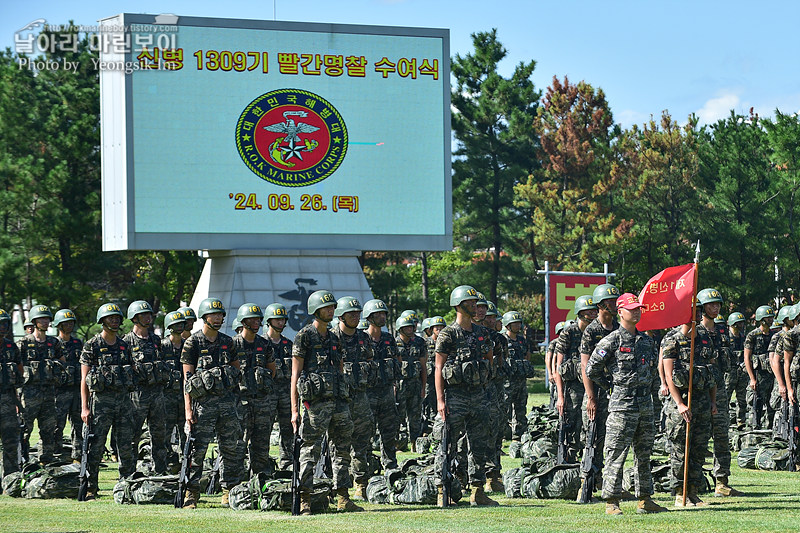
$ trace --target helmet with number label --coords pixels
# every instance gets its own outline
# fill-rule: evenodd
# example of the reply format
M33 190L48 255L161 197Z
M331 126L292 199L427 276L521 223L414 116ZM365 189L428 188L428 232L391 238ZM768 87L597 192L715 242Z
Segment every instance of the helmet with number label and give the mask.
M179 324L181 323L186 324L186 319L182 312L178 310L166 314L164 320L164 329L170 329L172 325Z
M369 327L369 323L366 318L361 318L357 327L357 329L362 330L367 330Z
M262 310L260 306L252 302L248 302L240 306L238 309L236 318L241 321L248 318L259 318L263 319L264 315Z
M438 316L431 317L429 325L431 328L437 326L446 327L446 322L442 316Z
M378 312L386 312L388 315L388 309L386 305L382 300L378 299L373 299L368 301L364 304L362 312L362 317L367 320L371 314Z
M403 317L401 316L396 320L395 325L395 329L399 331L401 328L409 326L416 327L414 320L409 316Z
M76 321L76 315L72 310L68 309L59 309L56 313L54 318L52 324L55 327L64 322L72 321Z
M560 335L561 331L566 327L567 323L567 321L562 321L557 323L555 327L555 331L556 335Z
M119 306L114 303L110 302L104 304L99 307L97 313L96 317L96 321L98 324L101 323L102 319L110 316L115 315L119 316L121 321L124 317L124 316Z
M727 323L730 327L739 322L746 322L746 318L745 317L742 313L738 312L735 312L730 314L727 320Z
M414 321L415 325L420 322L419 321L419 317L416 311L412 310L406 310L401 313L400 317L409 317Z
M507 327L509 325L513 323L518 322L522 323L523 321L522 315L516 311L508 311L503 315L502 319L502 323L503 327Z
M283 304L277 303L271 303L264 311L264 319L266 320L273 319L288 318L288 313L286 308Z
M430 318L426 318L422 320L421 327L422 331L426 334L428 334L428 330L430 326Z
M755 318L756 322L760 322L762 320L766 318L774 318L774 311L772 307L768 305L764 305L757 308L755 314Z
M9 313L3 309L0 309L0 322L6 322L6 321L10 322L11 321L11 317Z
M37 319L42 318L46 318L53 319L52 313L48 307L44 305L35 305L30 311L28 316L28 320L32 322Z
M195 312L192 308L187 306L188 307L183 307L177 310L179 311L183 314L186 320L197 320L197 316Z
M486 314L488 316L499 316L499 313L497 307L493 302L489 301L487 301L488 307Z
M574 307L574 312L577 316L581 311L592 310L597 310L598 308L593 301L591 295L585 295L576 297Z
M334 314L335 317L341 317L345 313L355 311L361 312L363 308L362 307L358 299L352 296L345 296L338 299L336 303L336 308Z
M319 309L330 306L337 306L335 296L330 291L324 290L317 290L308 297L307 303L308 313L313 316Z
M700 304L703 305L716 302L721 304L723 303L723 299L720 293L715 289L711 288L707 288L702 290L697 294L697 298Z
M615 300L621 295L618 289L615 285L606 283L598 286L593 291L591 299L594 305L597 305L605 300L611 299Z
M723 325L725 324L725 320L723 314L722 316L721 314L716 317L715 316L714 322L715 324L719 324Z
M466 300L479 300L479 293L473 287L466 285L461 285L452 290L449 301L450 303L450 307L456 307Z
M200 302L198 309L198 314L199 318L203 319L206 315L216 313L221 313L226 317L226 311L223 303L220 299L216 298L206 298Z
M476 305L488 306L488 301L483 293L479 291L477 294L478 298Z
M127 312L127 318L132 321L137 314L148 313L153 313L153 309L149 303L143 300L133 301L128 307Z

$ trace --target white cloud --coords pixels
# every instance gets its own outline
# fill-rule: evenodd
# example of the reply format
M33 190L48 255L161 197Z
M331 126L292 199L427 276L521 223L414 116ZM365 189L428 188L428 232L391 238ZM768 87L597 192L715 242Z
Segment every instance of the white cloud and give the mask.
M707 100L703 107L696 112L700 124L712 124L722 119L726 119L730 114L731 109L736 110L741 104L739 96L732 93L725 93L721 95Z
M629 109L626 109L619 112L614 113L615 121L622 125L623 127L628 128L632 127L635 124L640 125L646 123L652 115Z

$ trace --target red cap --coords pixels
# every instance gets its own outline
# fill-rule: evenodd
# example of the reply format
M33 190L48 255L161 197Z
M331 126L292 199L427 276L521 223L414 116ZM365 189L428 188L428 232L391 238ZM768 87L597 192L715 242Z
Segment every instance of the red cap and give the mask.
M631 310L642 307L642 305L639 301L637 296L632 293L623 293L617 300L617 307L624 309Z

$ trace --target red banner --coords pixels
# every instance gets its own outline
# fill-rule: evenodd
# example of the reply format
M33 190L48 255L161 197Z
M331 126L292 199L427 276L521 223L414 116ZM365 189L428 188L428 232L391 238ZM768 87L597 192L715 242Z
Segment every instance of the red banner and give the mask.
M696 265L692 263L685 265L669 267L650 279L639 295L639 300L642 304L642 317L636 327L639 331L643 331L669 328L686 323L692 320L692 301L695 291L694 283Z
M555 338L555 327L558 322L575 319L574 306L575 299L583 295L591 295L596 286L606 283L606 279L604 275L592 276L549 275L549 339Z

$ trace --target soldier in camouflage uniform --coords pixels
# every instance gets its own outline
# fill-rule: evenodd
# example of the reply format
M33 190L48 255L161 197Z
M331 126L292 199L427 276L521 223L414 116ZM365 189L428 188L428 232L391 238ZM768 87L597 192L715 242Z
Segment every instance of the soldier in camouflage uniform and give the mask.
M650 459L655 433L651 388L656 375L657 360L652 339L647 335L636 330L636 325L641 318L641 306L636 296L625 292L617 301L621 323L619 328L598 342L586 366L586 375L605 390L612 390L607 421L607 430L604 453L608 462L605 468L602 496L606 501L606 515L622 515L620 507L624 464L629 448L634 447L635 491L638 499L637 513L641 514L662 512L668 510L652 501L653 488Z
M732 354L731 359L731 368L725 379L727 398L726 405L730 405L731 396L736 393L736 418L739 429L743 429L746 423L747 403L746 397L749 378L745 370L744 355L745 326L746 322L744 315L738 311L729 315L727 321Z
M93 500L97 497L99 465L105 448L106 439L112 425L117 436L115 451L119 461L119 479L126 478L135 472L136 458L133 446L133 408L130 395L135 386L133 363L128 344L117 335L123 316L119 306L113 303L105 303L97 310L97 323L102 325L102 330L84 344L80 357L81 369L81 417L85 425L92 423L95 437L89 448L87 468L89 476L86 500Z
M758 420L762 428L771 428L774 411L769 405L768 399L772 389L774 380L769 361L769 345L773 334L770 328L774 319L774 312L771 306L760 306L756 311L755 315L757 326L747 334L744 344L744 356L745 368L750 380L747 396L747 403L750 409L748 420L752 422ZM752 414L752 409L754 394L758 395L760 406L759 413Z
M446 325L444 318L438 315L428 319L428 326L425 330L427 335L426 342L427 357L426 362L427 375L426 380L426 394L424 402L426 417L431 425L436 415L436 395L434 374L435 368L435 344L439 333Z
M691 322L681 326L680 330L665 339L662 355L665 376L672 400L668 405L667 434L672 446L670 459L673 490L676 495L675 507L683 507L683 486L684 461L688 461L688 478L686 506L701 506L706 504L698 497L698 489L704 481L702 468L708 451L708 442L711 435L712 417L717 413L716 394L718 367L716 363L714 341L706 328L701 324L696 325L694 364L692 381L692 392L691 409L688 404L690 375L691 339ZM689 449L685 447L687 422L691 422ZM699 320L702 309L698 302L695 320Z
M503 321L504 329L502 333L506 337L508 348L508 362L510 366L510 374L505 386L505 391L509 408L508 416L511 420L512 440L519 441L527 428L527 378L532 376L532 367L530 361L530 354L528 350L528 342L521 332L523 325L521 315L516 313L516 319L509 321Z
M362 309L360 302L353 296L344 296L337 301L335 314L340 320L333 333L338 339L342 352L344 374L350 389L349 409L353 427L351 442L352 459L351 470L356 486L354 499L367 500L366 490L369 479L374 474L369 467L368 457L371 452L372 438L374 434L374 421L366 391L370 370L370 365L373 360L372 344L365 332L357 329ZM336 456L335 444L331 443L332 452Z
M242 325L242 330L232 340L235 357L239 360L241 373L239 384L240 401L238 406L242 422L243 436L242 444L246 450L249 461L250 476L264 471L269 463L270 438L276 411L277 399L273 393L273 377L276 371L273 344L257 334L262 325L263 311L256 303L246 303L238 308L237 318Z
M412 452L416 452L415 441L421 434L422 399L426 388L427 378L426 372L427 352L425 341L415 334L416 324L411 314L400 318L396 321L396 328L397 334L395 338L399 358L401 362L400 380L398 384L397 393L399 401L398 415L408 431L408 436L411 443Z
M451 450L440 450L436 455L435 473L441 473L445 455L442 451L453 453L461 436L465 434L468 444L468 476L471 487L470 506L497 506L497 502L489 498L484 492L487 433L489 415L485 399L485 389L488 381L493 352L492 342L485 327L472 323L472 317L476 316L477 291L469 286L459 286L450 293L450 305L456 309L456 322L440 331L435 350L436 364L435 377L438 416L445 424L436 425L439 430L438 441L442 442L442 432L448 426L448 441L452 446ZM441 488L443 480L437 479L440 507L444 504Z
M789 314L794 317L795 326L785 335L783 346L783 374L786 387L786 399L789 403L789 409L797 413L798 406L797 395L797 389L800 382L800 357L795 356L800 345L800 304L795 304ZM795 464L799 463L800 455L795 448ZM790 434L791 438L797 438L796 433L791 429Z
M79 360L83 345L80 340L71 336L76 326L76 315L69 309L62 309L56 312L52 325L57 329L65 357L65 377L63 384L56 388L56 416L57 414L55 437L56 447L61 446L66 422L68 417L71 425L71 446L70 455L73 461L80 461L81 455L82 433L83 424L81 419L80 380L81 373Z
M184 377L184 403L185 417L195 439L183 508L195 509L198 503L203 463L210 442L216 435L221 457L221 482L224 500L230 489L245 478L243 455L241 422L238 417L236 395L240 374L240 363L234 351L232 338L220 331L226 314L224 304L218 298L207 298L200 302L198 315L203 322L203 327L186 339L181 355Z
M508 375L506 359L508 354L508 347L507 338L499 333L495 328L499 314L496 306L493 302L487 301L488 307L483 325L488 329L490 338L493 343L493 358L489 381L486 390L489 413L488 438L487 444L486 481L484 489L488 492L505 492L505 487L502 481L502 473L501 456L504 430L506 425L506 413L504 401L504 395L505 381Z
M598 307L598 317L584 329L579 349L581 360L581 373L585 391L582 406L582 416L583 420L581 441L586 442L590 421L596 420L594 464L598 471L602 471L603 465L603 454L606 432L606 421L608 413L608 391L600 387L596 387L588 377L585 372L586 365L598 342L618 328L616 302L620 295L618 288L611 284L601 284L595 288L592 294L592 303Z
M154 313L148 302L141 300L130 303L127 312L128 319L132 321L134 328L122 339L129 345L138 383L136 390L131 393L131 399L134 410L134 450L138 449L143 430L143 425L146 420L150 437L154 471L157 475L166 473L167 451L166 418L164 399L164 385L168 382L169 378L161 350L161 339L151 331Z
M282 335L288 319L288 312L283 304L271 303L265 310L265 318L268 327L266 337L272 344L275 359L276 371L274 381L274 395L276 399L276 409L274 415L278 422L280 436L278 465L280 469L289 469L292 463L293 431L291 420L291 400L289 388L291 377L292 350L293 344L289 339ZM274 425L274 418L270 424Z
M549 342L545 352L545 367L547 382L547 386L550 398L549 407L552 410L556 410L556 403L558 396L557 388L555 382L555 373L554 368L556 364L555 350L559 335L563 330L566 325L564 321L559 321L555 327L555 337Z
M787 422L783 416L784 402L788 402L787 385L784 375L784 364L785 348L790 332L795 324L795 310L797 306L787 306L781 307L775 321L783 327L772 339L777 341L769 354L771 367L774 377L774 384L769 401L771 406L775 412L773 427L773 438L780 438L784 436L784 432Z
M556 364L555 382L557 391L556 409L560 417L564 417L566 440L568 446L566 462L577 462L578 455L583 448L581 436L582 421L581 408L585 391L581 373L580 344L583 333L588 325L597 318L598 308L593 302L590 295L584 295L575 299L574 310L577 320L566 327L562 330L556 342L555 354Z
M182 336L184 340L191 336L194 325L197 319L197 315L192 308L187 306L179 309L179 310L184 316L186 323Z
M178 465L178 455L172 447L172 441L182 451L185 440L185 434L183 430L185 422L182 369L180 358L185 340L182 335L186 325L186 320L182 312L177 310L169 313L165 316L164 323L165 336L161 343L161 350L168 380L163 389L165 420L165 428L167 456L168 465Z
M730 371L730 344L724 324L719 324L715 322L723 301L721 294L715 289L710 288L699 291L697 297L703 311L702 323L711 336L714 345L717 368L716 399L717 413L712 416L712 436L714 444L714 462L713 475L716 481L715 486L715 496L740 496L741 492L731 487L729 483L731 457L729 435L728 431L730 419L727 402L728 396L725 388L724 375Z
M328 330L328 324L334 317L336 301L332 293L321 289L309 295L307 307L309 314L314 317L312 322L301 329L296 335L293 350L292 378L290 388L292 400L292 423L294 428L298 429L303 442L300 453L300 514L311 515L311 494L314 468L320 456L323 437L327 433L333 455L333 467L334 487L338 497L337 511L360 511L364 510L350 500L348 490L352 483L349 471L351 460L351 443L353 424L350 415L348 386L343 373L343 352L339 337ZM301 401L305 409L301 418L298 407Z
M16 413L21 405L15 388L23 383L23 371L22 359L16 345L7 337L11 330L11 316L4 310L0 308L0 441L2 445L2 475L7 475L19 470L17 453L20 436Z
M39 463L46 464L53 461L56 444L56 432L55 387L61 385L65 359L61 342L57 338L45 335L53 317L48 307L43 305L35 305L28 316L35 328L33 332L23 337L17 344L23 360L26 377L25 384L22 388L22 402L26 427L25 432L25 441L29 440L33 427L34 420L38 420L39 434L42 443ZM57 442L60 449L61 440Z
M396 449L397 434L399 429L398 416L395 404L394 392L395 371L398 367L396 342L390 334L380 329L385 325L388 313L384 302L377 299L366 301L361 315L368 321L369 325L367 332L371 341L374 359L367 389L367 395L370 401L370 406L381 442L381 462L384 470L397 468Z

